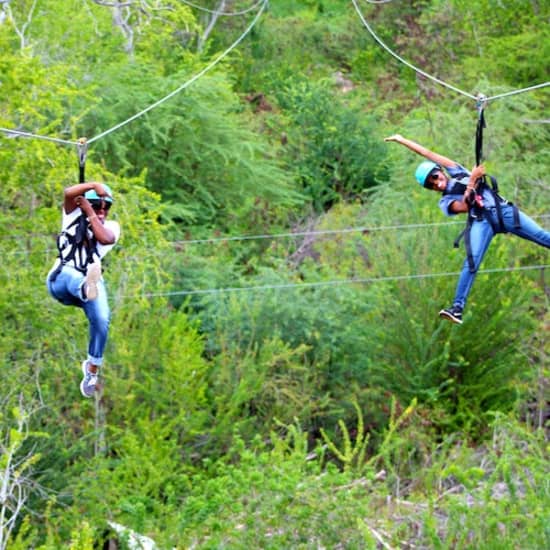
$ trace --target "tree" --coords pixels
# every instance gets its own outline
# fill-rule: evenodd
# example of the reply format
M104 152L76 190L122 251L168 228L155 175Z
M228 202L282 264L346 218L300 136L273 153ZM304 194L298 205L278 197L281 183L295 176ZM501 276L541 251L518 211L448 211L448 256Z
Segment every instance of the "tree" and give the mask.
M25 402L22 393L18 399L18 404L12 408L11 413L5 412L5 407L10 402L9 398L5 398L0 411L0 543L0 550L5 550L8 546L10 536L21 520L26 502L32 492L44 492L33 479L33 466L39 461L41 456L34 445L28 445L31 440L38 437L47 437L47 433L39 432L34 432L29 429L31 419L35 412L35 404Z

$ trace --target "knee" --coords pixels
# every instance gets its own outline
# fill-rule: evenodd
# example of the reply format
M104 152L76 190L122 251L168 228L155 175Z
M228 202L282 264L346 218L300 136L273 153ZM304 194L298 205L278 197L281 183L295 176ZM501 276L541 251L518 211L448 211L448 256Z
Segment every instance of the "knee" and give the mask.
M98 317L98 323L100 326L105 328L105 330L108 330L110 323L111 318L109 312Z
M106 312L101 312L93 316L90 320L91 325L94 329L103 333L107 333L109 329L110 321L110 311L104 311Z

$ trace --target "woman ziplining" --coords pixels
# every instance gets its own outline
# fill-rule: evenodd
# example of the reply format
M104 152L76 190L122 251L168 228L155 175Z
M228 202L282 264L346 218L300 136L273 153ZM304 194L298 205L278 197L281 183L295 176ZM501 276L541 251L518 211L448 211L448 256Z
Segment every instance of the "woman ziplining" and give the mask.
M62 218L62 230L58 237L58 245L59 255L47 277L47 288L51 296L62 304L82 308L89 322L89 332L88 355L82 364L83 378L80 384L81 393L86 397L92 397L98 386L99 370L103 363L103 356L108 336L110 320L110 312L107 295L102 275L101 260L116 244L120 236L120 227L118 222L106 219L113 202L112 190L105 184L97 182L84 182L65 188Z
M489 185L486 180L484 166L478 163L471 172L455 161L437 153L399 134L386 137L385 141L398 143L426 158L416 169L415 178L422 187L441 193L439 206L445 216L454 216L460 214L468 214L468 220L464 235L467 254L460 273L452 306L439 312L440 317L462 325L462 315L477 272L492 239L496 233L510 233L550 249L550 232L546 231L514 205L499 195L495 179L491 178L493 185ZM476 153L479 162L480 147L478 142Z

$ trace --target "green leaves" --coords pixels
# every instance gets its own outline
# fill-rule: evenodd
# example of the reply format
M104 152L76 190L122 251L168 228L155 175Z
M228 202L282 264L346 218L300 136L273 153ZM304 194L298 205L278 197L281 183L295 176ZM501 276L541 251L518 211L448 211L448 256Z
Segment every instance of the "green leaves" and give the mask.
M287 129L289 163L294 167L297 182L303 189L317 211L325 210L341 199L350 200L360 196L365 190L374 186L385 177L384 158L384 148L376 137L376 120L351 103L338 98L327 81L313 83L304 78L294 78L288 80L276 94L279 105L287 112L290 124Z
M46 141L0 136L0 252L4 268L0 273L0 430L3 434L0 466L7 466L11 451L19 462L12 481L33 474L27 517L16 524L9 548L89 548L107 543L109 517L155 538L159 547L260 548L497 545L505 538L511 547L533 548L545 535L547 448L542 435L548 321L542 270L478 274L462 328L439 321L436 311L449 304L463 257L451 244L462 225L443 225L435 198L413 182L415 155L384 145L383 136L397 131L471 166L476 113L472 104L429 87L373 44L347 0L283 0L272 4L251 35L222 64L147 113L91 143L87 156L86 177L109 182L117 195L111 216L122 224L122 238L105 263L112 315L101 399L84 401L79 394L80 364L86 353L88 325L80 310L61 306L47 295L43 280L54 259L63 188L77 180L75 150ZM40 0L22 38L5 18L0 25L0 124L72 140L106 132L184 85L233 40L241 19L219 17L204 54L194 52L204 16L183 2L144 2L112 7L77 0ZM379 32L403 54L463 88L500 92L544 74L546 33L535 18L545 15L541 3L486 1L473 4L460 1L391 3L372 8ZM548 205L546 129L543 90L488 105L484 153L504 195L537 216ZM492 244L483 267L510 269L546 261L543 248L500 235ZM10 3L19 31L34 2ZM18 396L41 407L26 418ZM525 428L515 411L523 409L539 431ZM250 6L245 0L230 3L235 10ZM28 420L28 432L17 427L21 417ZM537 411L525 403L536 393ZM186 290L206 290L185 298Z
M369 440L368 434L365 434L363 416L361 409L356 400L354 398L353 405L357 413L357 426L354 431L356 435L355 441L352 443L349 431L342 419L338 423L343 441L343 448L340 450L327 434L323 428L319 429L322 437L329 449L343 465L345 471L352 468L357 471L361 471L364 465L366 450Z
M267 201L272 209L292 207L300 203L301 197L289 186L289 179L271 153L266 141L246 127L245 120L238 113L239 105L224 74L208 76L193 84L192 91L186 91L171 99L140 120L132 123L97 143L98 153L112 158L113 168L135 174L146 170L148 184L151 189L161 194L164 200L171 205L165 214L170 214L173 221L185 227L214 223L221 228L232 218L240 219L250 215L258 201ZM160 77L144 65L127 66L116 71L118 77L112 79L103 101L101 112L87 119L88 133L93 135L130 117L139 110L150 106L155 97L163 97L191 78L199 66L196 61L169 78ZM131 86L137 77L147 82L147 88Z

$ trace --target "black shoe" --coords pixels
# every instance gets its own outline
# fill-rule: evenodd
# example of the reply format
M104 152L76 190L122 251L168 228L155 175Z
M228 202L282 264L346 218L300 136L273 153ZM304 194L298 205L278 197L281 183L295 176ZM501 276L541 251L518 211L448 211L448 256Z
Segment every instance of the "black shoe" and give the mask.
M439 312L439 316L442 318L447 319L455 323L459 324L463 324L462 317L462 311L463 311L461 307L456 305L448 309L444 309Z

